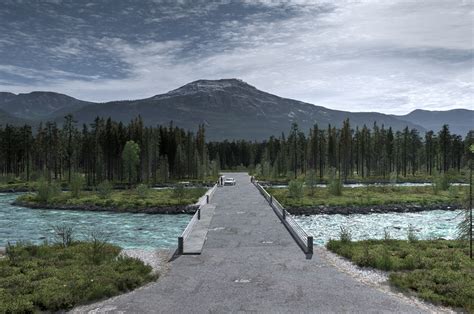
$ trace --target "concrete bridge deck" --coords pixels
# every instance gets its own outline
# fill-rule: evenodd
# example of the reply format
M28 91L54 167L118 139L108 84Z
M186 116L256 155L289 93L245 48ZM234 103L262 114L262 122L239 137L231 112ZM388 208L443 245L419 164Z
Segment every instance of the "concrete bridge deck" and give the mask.
M415 307L393 296L359 282L329 265L315 252L312 259L308 259L276 216L272 209L254 186L250 182L248 174L227 174L237 179L237 185L218 188L211 202L216 208L208 229L207 236L201 255L189 255L181 256L172 262L170 271L157 282L136 291L88 307L92 312L131 313L227 313L231 312L286 313L326 313L355 312L366 313L395 312L399 313L424 312L419 308Z

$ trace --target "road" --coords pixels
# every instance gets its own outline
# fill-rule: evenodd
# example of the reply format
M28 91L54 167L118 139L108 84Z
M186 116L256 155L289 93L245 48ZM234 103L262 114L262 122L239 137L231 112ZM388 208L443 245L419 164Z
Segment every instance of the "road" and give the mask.
M171 267L167 274L157 282L130 293L83 308L92 312L159 313L227 313L231 312L286 313L332 313L350 312L373 313L389 312L406 313L419 313L424 311L396 297L360 282L334 268L315 252L312 259L308 259L298 246L255 187L251 184L247 173L226 174L237 179L237 186L219 187L210 203L216 205L201 255L191 256L181 256L171 262Z

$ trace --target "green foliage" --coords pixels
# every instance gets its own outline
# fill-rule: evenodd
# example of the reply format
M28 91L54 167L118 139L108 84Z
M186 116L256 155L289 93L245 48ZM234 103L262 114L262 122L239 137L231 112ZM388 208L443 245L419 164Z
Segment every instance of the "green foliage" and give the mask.
M354 242L346 242L331 240L327 245L328 249L351 260L358 265L364 267L372 267L392 272L389 277L392 284L405 291L416 294L423 299L442 305L462 308L466 311L470 312L474 311L474 272L474 263L469 257L468 250L462 242L454 240L431 240L410 242L401 240L369 240Z
M390 187L370 186L372 187L356 188L344 187L342 195L338 196L331 194L328 188L319 188L316 196L311 196L307 188L304 194L304 197L297 199L289 197L289 189L281 188L269 188L266 190L282 203L282 205L288 208L297 207L314 207L322 205L327 206L360 206L393 205L414 204L426 206L442 204L448 204L454 206L460 206L468 192L468 187L462 186L451 186L456 192L442 191L434 196L431 186L419 187Z
M149 195L150 189L146 184L140 184L136 187L136 191L139 197L144 198L145 198Z
M445 173L441 174L439 174L435 175L433 182L433 190L436 196L440 191L447 191L449 188L450 187L448 175Z
M312 196L314 195L317 183L317 178L316 173L314 169L310 169L306 174L305 180L306 185L309 189L310 191L310 195Z
M73 243L74 239L74 229L71 225L64 224L60 225L52 226L55 233L56 238L58 238L60 244L64 247L70 246Z
M37 188L36 199L39 203L43 203L45 204L49 203L56 197L61 194L61 189L59 184L55 182L50 183L45 180L42 180L38 183Z
M418 239L418 235L417 237L416 232L413 226L411 225L409 225L407 232L407 238L409 242L416 242Z
M103 232L99 230L95 230L90 233L90 253L89 257L91 262L96 265L100 264L100 263L106 259L107 255L107 249L108 245L107 240L107 235Z
M105 199L109 198L113 190L113 187L111 183L107 180L106 180L97 185L97 194L98 194L100 198Z
M71 181L69 185L72 197L77 198L81 195L80 194L84 187L85 182L84 178L81 174L77 173L73 173L71 177Z
M140 148L138 144L131 140L126 142L125 146L122 153L122 160L123 162L125 175L128 180L130 187L133 181L135 183L137 176L137 170L140 160Z
M288 195L289 197L295 199L299 199L303 197L303 182L302 182L299 180L293 180L289 182L288 193L289 191Z
M348 228L344 226L340 226L339 239L342 243L348 243L352 241L352 234Z
M330 194L336 196L341 196L343 187L342 182L340 178L337 178L336 170L337 169L334 168L330 169L329 179L327 188Z
M472 231L471 227L470 216L471 214L469 209L467 210L463 210L460 214L462 219L461 220L458 224L456 233L457 237L457 239L462 240L469 240L472 235Z
M393 186L394 185L398 182L398 176L396 172L394 171L390 173L390 182Z
M196 188L184 189L184 194L178 193L178 198L173 189L158 190L150 189L146 197L141 197L133 190L118 190L112 191L109 197L105 198L98 193L94 192L83 192L79 198L70 198L69 193L64 192L50 201L49 205L56 206L68 206L80 208L90 206L102 207L108 209L112 208L118 211L123 211L139 209L144 209L154 207L166 206L187 205L196 203L199 198L206 192L206 188ZM28 194L18 196L17 201L26 205L38 205L43 204L38 201L34 195Z
M36 245L18 244L10 247L10 251L15 253L15 260L9 255L4 259L0 259L0 313L15 313L52 312L68 310L75 306L115 295L132 290L156 278L151 272L151 267L144 265L141 261L131 258L119 256L120 248L105 243L100 240L95 244L86 242L76 242L69 246L65 247L58 245Z
M174 197L180 201L183 199L186 193L186 190L184 184L177 184L173 189L173 197Z

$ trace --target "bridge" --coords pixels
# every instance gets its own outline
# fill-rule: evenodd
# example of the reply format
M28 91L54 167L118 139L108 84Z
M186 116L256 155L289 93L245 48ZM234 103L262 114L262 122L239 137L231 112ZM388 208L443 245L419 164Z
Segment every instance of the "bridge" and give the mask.
M311 258L297 245L294 238L256 187L251 183L249 175L241 173L225 174L237 179L237 186L218 187L210 201L210 216L202 212L204 222L199 225L196 236L205 240L192 240L194 244L189 249L194 252L200 251L200 255L182 255L172 261L170 270L156 282L127 294L86 307L92 312L155 313L217 313L240 312L298 313L375 312L419 313L425 310L408 303L402 299L360 282L330 265L315 251Z

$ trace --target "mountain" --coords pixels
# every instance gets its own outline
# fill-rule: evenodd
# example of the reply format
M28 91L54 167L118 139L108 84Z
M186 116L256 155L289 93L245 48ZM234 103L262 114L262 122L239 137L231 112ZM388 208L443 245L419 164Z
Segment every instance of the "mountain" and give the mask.
M322 128L327 128L328 124L340 127L345 119L349 117L352 127L366 125L371 128L375 121L380 126L391 127L395 130L400 130L407 126L423 132L427 129L439 130L444 123L455 124L440 117L442 122L433 121L433 127L426 127L424 113L428 116L430 112L421 112L420 117L406 116L396 116L373 112L350 112L334 110L295 100L283 98L260 90L240 80L234 79L223 79L219 80L198 80L166 93L144 99L127 101L115 101L104 103L96 103L84 102L68 96L54 93L40 92L16 95L8 93L0 93L0 108L15 116L46 120L54 120L61 124L65 115L71 112L79 123L90 123L98 116L112 119L126 123L140 115L146 125L166 125L173 121L174 125L195 131L200 123L206 126L207 138L211 140L236 139L262 140L272 136L278 136L283 132L287 133L292 123L297 122L302 130L307 131L316 123Z
M33 120L48 120L77 110L92 103L79 100L66 95L52 92L33 92L26 94L17 94L1 92L0 95L0 108L14 117Z
M27 120L15 117L5 111L0 109L0 126L3 126L7 124L11 125L20 126L27 124L31 125L31 122Z
M418 109L406 115L396 116L400 119L414 123L422 126L428 130L439 131L443 124L448 124L451 132L464 136L471 130L474 130L474 111L465 109L457 109L445 111L430 111Z
M341 126L344 119L349 118L353 126L366 124L370 127L376 120L379 125L391 126L395 129L402 129L407 125L411 128L416 128L423 132L422 127L413 123L404 121L392 116L374 112L360 113L355 113L333 110L294 100L282 98L259 90L243 81L235 79L224 79L220 80L199 80L185 85L170 92L145 99L132 101L122 101L91 105L74 112L75 119L82 122L91 122L96 116L109 117L115 120L127 122L140 114L146 125L167 124L172 120L175 125L189 129L196 129L199 124L205 124L207 131L207 137L212 140L229 139L265 139L272 135L278 136L283 132L288 132L292 122L297 122L302 130L306 131L316 123L325 129L329 124Z

